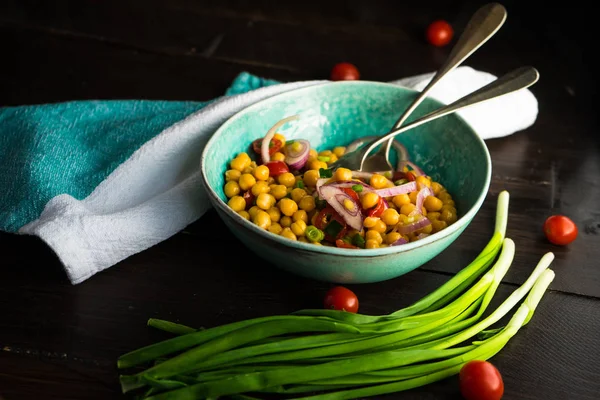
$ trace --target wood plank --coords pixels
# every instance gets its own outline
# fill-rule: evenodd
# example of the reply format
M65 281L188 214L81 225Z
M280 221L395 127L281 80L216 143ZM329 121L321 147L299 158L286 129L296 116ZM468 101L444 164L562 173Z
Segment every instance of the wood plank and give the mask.
M51 35L30 29L10 28L0 25L1 40L5 60L13 61L0 63L0 105L15 105L90 99L133 99L206 101L222 95L238 74L245 71L274 79L299 79L300 75L292 71L262 66L257 63L236 63L208 59L200 54L189 56L173 56L143 51L78 37L67 37L60 35Z

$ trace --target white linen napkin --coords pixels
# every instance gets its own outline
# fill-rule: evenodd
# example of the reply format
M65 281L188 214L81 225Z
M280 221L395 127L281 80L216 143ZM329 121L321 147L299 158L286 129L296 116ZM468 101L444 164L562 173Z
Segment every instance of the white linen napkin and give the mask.
M72 284L77 284L135 254L145 250L170 237L201 217L211 206L202 185L198 165L203 147L214 131L231 116L253 103L289 90L322 83L327 81L304 81L266 86L244 94L222 97L164 130L148 141L101 182L89 196L80 201L68 194L58 195L50 200L39 217L22 227L18 233L38 236L52 248L61 261ZM526 89L457 112L486 140L508 135L527 128L535 122L539 110L535 96ZM465 66L456 69L439 82L429 96L447 104L483 86L496 78L490 74ZM399 79L393 83L421 91L432 77L433 73Z

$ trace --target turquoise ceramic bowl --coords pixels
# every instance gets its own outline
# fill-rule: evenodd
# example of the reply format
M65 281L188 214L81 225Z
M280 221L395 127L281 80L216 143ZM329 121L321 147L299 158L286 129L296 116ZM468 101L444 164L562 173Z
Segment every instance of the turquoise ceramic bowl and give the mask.
M417 92L386 83L363 81L340 81L295 90L266 99L243 110L232 117L221 126L207 143L201 158L201 175L210 199L218 214L228 228L248 249L274 266L301 276L334 283L371 283L398 277L417 268L438 255L454 242L470 223L480 208L489 188L491 173L491 160L485 143L463 119L453 114L428 123L397 136L397 140L406 146L412 160L420 166L435 180L443 184L454 197L459 216L458 221L441 231L425 238L405 245L376 249L345 249L315 245L287 239L259 228L230 209L223 191L224 175L230 160L241 151L249 152L251 141L264 136L274 123L286 117L298 114L300 118L285 125L279 130L288 139L306 138L318 151L348 144L359 137L371 135L380 135L388 131L414 98ZM443 105L432 99L426 99L410 117L410 121Z

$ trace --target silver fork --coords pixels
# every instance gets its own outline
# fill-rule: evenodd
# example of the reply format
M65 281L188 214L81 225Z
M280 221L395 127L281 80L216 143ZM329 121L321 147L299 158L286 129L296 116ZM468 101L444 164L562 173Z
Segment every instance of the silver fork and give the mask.
M473 105L526 88L534 84L539 78L539 73L534 67L521 67L506 74L472 93L466 95L452 103L431 112L402 127L394 129L386 134L371 141L364 146L354 151L345 154L328 168L335 169L342 167L355 171L360 169L366 156L371 152L379 145L388 140L392 139L399 134L426 123Z
M498 31L506 19L506 10L502 5L495 3L490 3L483 6L476 11L469 21L467 25L447 59L431 80L396 122L391 130L398 129L425 98L432 88L446 75L458 66ZM383 144L377 152L364 160L360 167L361 170L370 172L392 170L394 169L389 159L389 154L392 142L391 138L390 140Z

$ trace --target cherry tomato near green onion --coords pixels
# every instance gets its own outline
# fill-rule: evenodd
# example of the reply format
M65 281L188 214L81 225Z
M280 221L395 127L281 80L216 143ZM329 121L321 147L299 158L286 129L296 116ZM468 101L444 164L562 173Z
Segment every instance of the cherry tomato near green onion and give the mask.
M504 385L502 377L500 373L496 367L488 361L480 360L474 360L466 363L461 369L459 374L460 390L463 397L467 400L500 400L504 392Z
M330 79L333 81L350 80L359 80L360 74L356 66L350 63L344 62L343 63L339 63L335 65L331 71Z
M357 313L359 306L359 302L357 297L355 293L348 289L342 286L337 286L330 289L326 294L324 300L324 306L326 309L343 310L348 312Z
M447 45L453 39L454 33L452 26L447 22L443 20L436 20L429 25L427 29L426 34L427 41L431 44L435 46L440 47Z
M554 244L564 246L574 241L578 234L578 229L575 223L569 218L563 215L552 215L546 219L543 229L546 236L549 241Z

